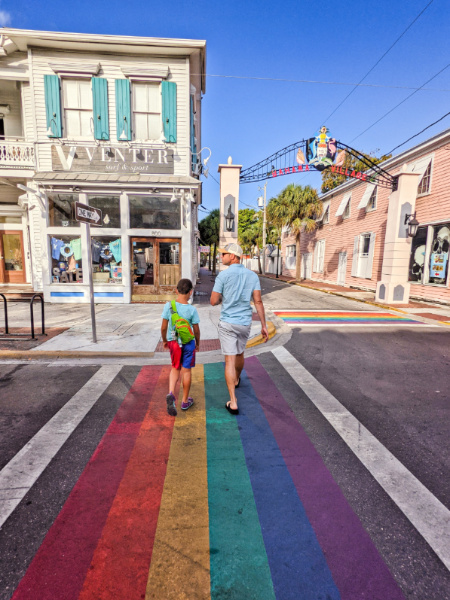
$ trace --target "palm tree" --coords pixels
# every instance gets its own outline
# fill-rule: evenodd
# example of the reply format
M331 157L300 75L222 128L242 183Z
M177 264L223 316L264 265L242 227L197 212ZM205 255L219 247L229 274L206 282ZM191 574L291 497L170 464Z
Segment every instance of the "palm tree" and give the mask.
M322 204L318 196L317 191L310 186L302 186L291 183L275 198L271 199L267 207L268 218L272 225L280 229L285 226L289 227L292 233L294 233L296 241L296 279L300 281L300 237L302 231L309 232L313 231L317 227L316 219L322 215Z

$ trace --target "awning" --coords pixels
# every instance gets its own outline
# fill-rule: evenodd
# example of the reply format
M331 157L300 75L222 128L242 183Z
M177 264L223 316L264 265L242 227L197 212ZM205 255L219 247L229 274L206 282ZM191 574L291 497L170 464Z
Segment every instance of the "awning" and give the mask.
M68 184L75 183L80 186L80 183L93 184L122 185L143 184L156 185L154 184L178 185L182 185L194 187L202 183L197 179L192 177L186 176L151 175L133 174L120 174L96 173L88 172L84 173L80 172L52 172L39 172L34 175L33 180L44 185L47 183L61 183Z
M374 189L376 188L376 185L372 183L368 183L366 187L365 191L357 208L359 209L366 208Z
M347 205L351 198L351 192L350 192L346 194L345 194L336 212L335 216L337 217L342 216L347 206Z

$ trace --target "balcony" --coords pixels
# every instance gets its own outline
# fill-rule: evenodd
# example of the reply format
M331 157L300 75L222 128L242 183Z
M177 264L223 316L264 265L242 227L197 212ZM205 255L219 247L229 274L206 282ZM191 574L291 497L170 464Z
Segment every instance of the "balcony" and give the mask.
M16 140L0 139L0 169L35 169L35 151L33 143Z

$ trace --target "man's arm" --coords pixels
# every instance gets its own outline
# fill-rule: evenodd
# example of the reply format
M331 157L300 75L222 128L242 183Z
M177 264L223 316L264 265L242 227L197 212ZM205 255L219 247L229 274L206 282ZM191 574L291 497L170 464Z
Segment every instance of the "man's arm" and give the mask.
M210 304L213 306L215 306L221 303L222 301L222 296L220 293L212 291L210 299Z
M163 344L163 346L166 350L168 347L167 335L168 325L168 320L163 318L162 321L161 329L161 333Z
M196 349L197 351L199 350L200 338L200 329L198 324L193 324L193 330L195 338L196 345Z
M253 295L253 299L256 310L258 315L261 322L261 333L264 339L264 342L267 342L269 338L269 335L266 323L265 316L265 312L263 303L261 295L261 290L254 290Z

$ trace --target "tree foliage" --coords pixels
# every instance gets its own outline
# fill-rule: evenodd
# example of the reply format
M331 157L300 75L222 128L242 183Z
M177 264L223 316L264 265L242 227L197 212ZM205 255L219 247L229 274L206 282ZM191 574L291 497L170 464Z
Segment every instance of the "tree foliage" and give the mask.
M327 168L322 173L322 179L321 192L324 193L339 186L346 181L348 177L337 172L332 172L331 168ZM359 159L346 152L345 158L342 167L350 171L363 172L368 170L368 166ZM376 164L378 164L386 160L392 156L390 155L384 155L379 158L372 154L364 154L364 156Z

